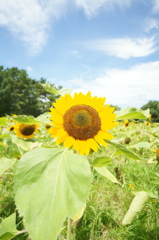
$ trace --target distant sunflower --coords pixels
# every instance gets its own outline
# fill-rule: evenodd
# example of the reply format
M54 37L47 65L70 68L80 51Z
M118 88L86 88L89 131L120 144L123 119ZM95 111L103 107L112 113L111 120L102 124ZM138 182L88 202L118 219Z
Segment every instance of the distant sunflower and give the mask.
M14 125L14 129L16 133L17 136L21 138L26 139L32 138L34 137L34 133L38 131L38 124L28 125L29 124L16 123L18 124Z
M158 148L155 150L152 151L156 153L156 158L159 163L159 148Z
M14 131L14 127L15 128L13 124L12 126L11 126L7 129L11 132Z
M91 97L91 93L89 92L85 95L81 93L75 93L73 98L68 94L60 97L60 99L53 103L54 108L50 108L51 119L54 126L48 130L52 137L57 137L56 143L57 145L63 143L64 147L73 147L79 154L84 155L84 154L88 155L91 149L96 152L100 146L100 145L107 146L107 145L104 139L111 139L114 137L106 130L109 130L116 126L116 122L114 121L116 116L113 112L114 108L110 108L110 105L104 106L105 98Z
M129 121L126 119L124 122L123 126L127 127L128 125L129 127Z

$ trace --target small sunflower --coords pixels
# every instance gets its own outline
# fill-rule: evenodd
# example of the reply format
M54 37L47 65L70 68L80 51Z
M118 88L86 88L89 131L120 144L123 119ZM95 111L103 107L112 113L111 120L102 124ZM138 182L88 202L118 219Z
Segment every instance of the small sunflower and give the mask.
M50 111L53 127L49 129L49 133L54 137L57 137L56 143L57 145L63 143L64 147L73 147L79 154L84 155L84 154L88 155L91 150L96 151L100 148L100 145L107 146L107 145L104 139L111 139L114 137L106 130L110 130L118 124L114 121L116 116L113 112L114 108L110 108L110 105L104 106L105 98L91 97L91 93L89 92L85 95L81 93L75 93L73 98L68 94L60 97L60 99L53 103L54 108L50 108L51 112Z
M126 119L124 122L123 126L127 127L128 125L129 127L129 121Z
M13 125L9 127L8 130L9 131L11 132L14 131L14 127L15 129L14 125Z
M156 158L159 163L159 148L158 148L155 150L152 151L156 153Z
M18 123L18 121L16 125L14 125L14 129L16 133L17 136L21 138L26 139L32 138L34 137L34 133L38 131L38 124L28 125L29 124Z

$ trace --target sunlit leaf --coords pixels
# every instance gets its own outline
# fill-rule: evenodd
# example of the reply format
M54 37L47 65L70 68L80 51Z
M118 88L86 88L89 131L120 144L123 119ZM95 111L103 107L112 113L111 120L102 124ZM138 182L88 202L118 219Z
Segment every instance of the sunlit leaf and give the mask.
M58 90L59 94L62 95L67 94L71 94L72 93L72 89L62 89Z
M148 193L144 191L140 191L142 192L138 192L132 201L128 210L128 211L124 217L123 221L122 222L123 225L126 225L131 223L135 218L140 211L144 208L145 204L149 199L150 197Z
M50 115L47 111L46 113L42 114L36 118L34 119L37 121L42 123L49 124L50 122L49 117L50 119Z
M123 153L129 157L135 160L145 160L141 158L131 151L122 145L120 144L118 144L114 142L109 140L105 140L106 142L114 147L119 151L122 153Z
M31 125L34 124L38 124L42 122L35 120L36 119L32 116L20 115L16 117L12 117L14 120L20 123Z
M13 214L3 220L0 226L0 240L9 240L16 236L18 233L17 228L16 230L16 225L15 221L16 219L16 215L14 212Z
M89 193L91 176L90 166L86 157L69 152L66 148L37 148L25 153L18 163L15 176L15 199L16 205L20 213L20 215L24 217L24 223L29 232L29 234L32 240L55 240L61 229L63 223L67 216L71 218L75 216L79 213L86 202Z
M1 136L0 134L0 138L9 137L10 139L10 135L8 134L2 134Z
M59 95L59 91L52 87L53 86L49 83L42 84L41 82L41 85L46 91L51 93L54 94Z
M2 117L0 119L0 125L6 125L7 121L8 120Z
M0 176L9 168L13 166L17 160L15 159L11 159L4 157L2 158L0 158Z
M128 146L128 148L149 148L150 146L151 145L147 142L140 142L134 145Z
M98 157L96 158L95 158L93 162L91 164L92 167L102 167L110 163L112 160L110 157Z
M118 111L114 112L116 113L116 120L134 119L144 119L148 118L150 113L149 110L150 109L144 110L140 110L136 108L134 108L128 107L128 108Z
M111 181L115 183L119 183L115 176L105 167L94 167L94 168L97 172Z
M41 145L41 143L37 142L33 142L24 140L15 136L12 136L12 142L16 144L18 146L27 151L27 150L31 150L32 148L37 147Z

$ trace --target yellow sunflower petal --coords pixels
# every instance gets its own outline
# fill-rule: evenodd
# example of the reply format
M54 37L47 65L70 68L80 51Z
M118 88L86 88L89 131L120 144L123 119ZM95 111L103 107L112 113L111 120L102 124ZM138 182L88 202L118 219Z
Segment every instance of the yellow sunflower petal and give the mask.
M104 146L107 146L106 142L103 140L104 136L103 137L103 133L104 132L100 131L98 133L94 138L98 143Z
M90 146L91 149L96 152L100 147L97 142L93 139L88 139L87 141Z
M74 144L75 140L73 137L67 136L64 143L64 147L68 147L68 148L72 146Z
M65 135L64 135L60 137L56 140L56 145L58 145L64 142L65 142L66 138L67 138L67 134Z
M114 138L114 136L110 133L106 131L101 130L103 138L104 139L108 139L109 140Z

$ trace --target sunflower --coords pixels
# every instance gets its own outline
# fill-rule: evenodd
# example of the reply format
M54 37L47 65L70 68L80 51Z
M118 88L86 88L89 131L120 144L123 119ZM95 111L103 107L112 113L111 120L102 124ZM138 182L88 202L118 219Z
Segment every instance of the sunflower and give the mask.
M73 98L69 93L60 97L60 99L53 103L54 108L50 108L51 119L53 127L49 129L49 132L52 136L57 138L56 143L57 145L63 143L64 147L73 147L79 154L84 155L84 154L89 155L90 150L97 151L100 147L100 145L107 146L107 145L104 139L111 139L114 137L106 130L109 130L116 126L116 122L114 121L116 116L113 112L115 108L110 108L110 105L104 106L105 98L91 97L91 93L89 92L85 95L81 93L75 93Z
M34 133L38 131L38 124L28 125L29 124L18 123L18 121L16 125L14 125L14 129L16 133L17 136L21 138L26 139L32 138L34 137Z
M155 150L152 151L156 153L156 158L159 163L159 148L158 148Z
M9 127L8 130L9 131L11 132L14 131L14 127L15 129L14 125L13 125Z
M127 127L128 125L129 127L129 121L126 119L124 122L123 126Z

